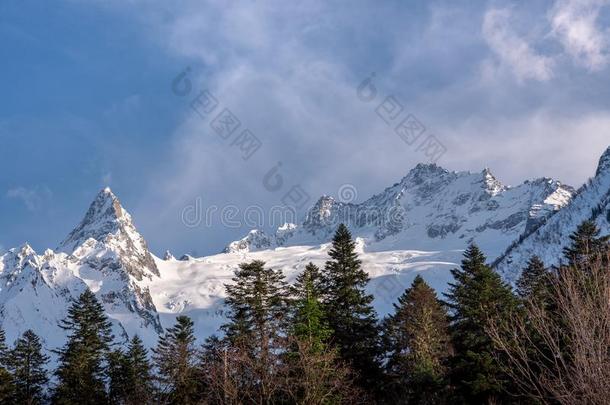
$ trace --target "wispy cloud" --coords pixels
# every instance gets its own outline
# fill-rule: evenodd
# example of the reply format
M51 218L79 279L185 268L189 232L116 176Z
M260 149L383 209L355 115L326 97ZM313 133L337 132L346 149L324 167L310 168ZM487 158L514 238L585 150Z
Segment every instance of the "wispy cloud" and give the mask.
M549 12L549 17L552 27L553 34L561 43L566 51L574 60L578 64L583 66L592 71L597 71L606 67L609 61L608 48L608 31L601 28L598 23L598 18L603 7L610 4L609 0L558 0Z
M45 186L41 187L37 186L30 188L20 186L18 187L12 188L7 191L6 195L10 198L21 200L25 206L30 211L37 211L41 209L45 201L52 196L52 194L49 188Z
M507 8L501 9L493 8L486 11L483 23L482 32L485 40L502 64L508 67L514 74L519 81L530 79L545 81L553 78L553 68L555 63L552 57L543 55L536 51L532 46L525 38L518 35L513 29L512 13L511 9Z

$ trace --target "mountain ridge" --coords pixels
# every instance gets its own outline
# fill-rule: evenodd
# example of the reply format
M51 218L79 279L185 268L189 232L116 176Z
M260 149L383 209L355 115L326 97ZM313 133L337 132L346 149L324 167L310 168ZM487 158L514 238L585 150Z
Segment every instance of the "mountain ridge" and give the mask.
M82 219L54 251L49 249L38 255L27 243L0 255L0 319L10 342L26 329L33 329L51 349L60 346L65 341L65 333L56 326L65 315L70 302L87 288L93 291L103 305L120 342L137 333L149 347L154 346L160 332L173 323L178 315L187 314L195 320L197 336L204 338L215 332L225 318L222 307L225 294L224 284L231 283L233 272L240 262L263 259L268 265L282 270L291 282L310 260L322 266L327 258L329 243L338 222L346 222L352 231L359 252L371 279L367 290L375 296L374 306L381 315L390 311L395 300L419 273L441 293L451 280L450 269L458 266L463 249L471 242L478 243L491 260L541 232L569 207L582 205L578 200L587 199L589 208L602 204L604 210L610 198L610 147L600 159L596 177L578 191L548 177L529 180L513 187L505 185L487 168L479 172L449 171L437 165L418 164L398 182L360 203L339 200L330 196L321 196L298 224L282 224L271 236L259 229L250 230L245 238L230 243L224 253L202 257L183 256L178 260L168 251L162 259L151 253L145 239L138 232L130 215L109 188L102 189L96 196ZM515 277L500 266L499 271L509 280Z
M386 249L392 244L399 246L410 242L410 247L416 249L427 249L442 240L454 239L452 243L444 243L448 249L464 246L464 239L472 242L482 241L483 248L492 254L500 254L512 242L539 225L555 211L567 204L574 192L573 188L551 178L541 178L527 181L515 187L505 186L487 169L477 173L449 171L434 164L419 164L398 182L359 204L340 201L326 195L319 198L300 224L284 224L271 235L259 229L252 230L243 238L227 245L224 252L234 252L266 249L290 245L320 243L328 241L337 225L342 222L347 224L355 235L363 237L369 249ZM500 231L501 246L495 248L485 241L493 230ZM431 243L421 243L427 240Z
M530 258L535 255L539 256L547 266L559 265L563 257L563 250L569 242L569 237L584 220L591 220L595 222L603 234L610 234L610 147L608 147L600 158L594 177L577 190L570 203L560 210L542 225L518 243L512 244L494 263L494 267L507 280L514 283Z

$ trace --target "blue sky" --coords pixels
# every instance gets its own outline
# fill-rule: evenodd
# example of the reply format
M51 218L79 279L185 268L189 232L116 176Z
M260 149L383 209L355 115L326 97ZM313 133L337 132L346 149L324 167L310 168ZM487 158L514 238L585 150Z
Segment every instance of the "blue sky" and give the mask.
M155 253L170 249L177 254L218 252L229 241L240 237L249 226L225 226L216 213L207 221L184 223L184 215L211 207L237 209L239 219L250 205L269 211L295 184L310 196L310 204L322 194L336 195L345 183L356 189L358 202L401 179L417 162L428 160L416 144L407 145L375 111L389 95L402 105L401 118L411 113L446 150L437 163L448 169L479 171L488 166L501 181L515 185L529 178L549 176L579 187L594 172L598 157L610 143L610 75L610 8L607 0L562 0L519 2L487 1L311 1L305 2L253 1L8 1L0 2L0 70L3 96L0 102L0 246L5 249L29 241L38 251L54 247L79 221L98 190L109 185L130 212ZM225 107L240 121L240 127L226 140L213 131L210 122ZM200 117L189 105L202 90L208 90L219 104L208 116ZM262 145L247 161L236 139L247 128ZM370 76L377 92L372 102L358 97L357 86ZM262 180L278 162L283 185L276 191ZM190 92L172 91L172 82L187 67Z

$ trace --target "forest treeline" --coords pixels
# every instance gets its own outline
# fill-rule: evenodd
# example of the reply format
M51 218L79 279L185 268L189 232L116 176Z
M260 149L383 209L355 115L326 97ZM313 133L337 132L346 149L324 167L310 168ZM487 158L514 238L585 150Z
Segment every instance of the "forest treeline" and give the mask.
M442 298L419 275L397 300L391 314L380 320L372 305L373 297L365 291L369 278L360 261L350 231L343 225L338 226L324 268L309 263L291 286L280 270L269 268L261 261L240 264L226 290L227 322L201 345L197 345L193 322L188 316L177 316L175 324L160 336L157 346L149 352L137 335L125 345L116 344L103 306L89 290L73 302L60 326L68 332L68 341L55 352L59 361L55 370L47 370L49 358L44 352L39 337L29 329L9 348L0 332L0 403L37 404L347 404L367 403L392 404L503 404L507 403L606 404L610 395L610 251L608 237L601 237L596 224L586 221L571 236L562 265L549 268L537 257L532 257L513 290L486 263L486 258L476 245L467 247L460 267L452 270L453 280Z

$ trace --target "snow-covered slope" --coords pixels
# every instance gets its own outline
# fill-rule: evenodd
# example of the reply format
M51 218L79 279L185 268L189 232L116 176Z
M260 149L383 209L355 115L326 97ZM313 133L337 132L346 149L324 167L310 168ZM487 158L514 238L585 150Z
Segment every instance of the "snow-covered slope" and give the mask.
M120 341L136 333L148 342L154 343L162 327L146 283L158 276L159 272L143 238L138 233L132 223L129 215L109 189L103 189L95 199L82 222L69 235L56 251L48 250L38 256L28 244L18 249L12 249L0 257L0 313L8 341L15 339L20 333L29 328L45 338L45 343L53 348L64 343L65 333L57 324L65 317L71 301L89 287L103 304L108 315L112 322L115 336Z
M398 249L437 250L448 250L463 249L469 242L476 242L491 259L501 254L510 244L521 236L535 229L556 211L568 203L574 192L572 188L552 179L544 178L528 181L516 187L504 186L487 168L480 173L460 172L450 172L438 166L419 164L399 182L360 204L343 203L328 196L322 196L311 209L301 225L285 224L272 235L267 235L261 230L253 230L245 237L228 245L225 251L230 252L258 251L280 246L313 245L329 241L337 225L343 222L350 227L354 235L363 238L367 251L384 251Z
M223 304L225 293L224 284L230 283L234 271L239 263L262 259L270 267L282 270L291 283L310 261L322 267L327 259L328 244L312 246L302 246L282 247L265 251L233 253L222 253L207 257L178 260L172 259L166 260L156 259L161 275L160 279L152 279L149 285L151 294L164 325L170 326L177 315L186 314L193 318L197 335L202 338L215 332L225 319L225 311ZM367 288L375 297L374 305L378 312L383 315L389 312L397 299L411 283L417 274L422 274L429 283L439 291L444 291L451 277L449 270L456 267L461 259L462 251L427 251L398 250L382 252L366 252L362 250L363 246L362 240L358 239L357 244L364 267L370 275L372 279Z
M550 218L546 223L522 241L511 246L504 255L500 257L495 266L500 273L508 280L515 281L531 256L538 255L548 265L557 265L563 257L563 249L569 241L569 235L575 231L579 224L586 220L592 220L596 222L603 234L610 234L610 146L600 158L596 174L587 184L581 187L568 205Z
M199 338L203 339L215 331L225 318L223 303L225 293L224 284L229 283L239 263L260 258L272 267L282 269L291 282L310 260L322 267L326 260L330 240L338 224L343 221L352 229L365 268L373 279L367 288L375 297L374 305L382 316L418 273L439 291L443 291L451 277L449 270L457 266L463 249L472 241L478 242L491 259L500 254L514 241L537 228L570 200L573 190L550 178L528 181L516 187L503 186L487 169L479 173L451 172L434 165L418 165L401 181L360 204L343 203L323 196L299 224L284 224L270 236L259 230L253 230L243 239L229 244L225 253L199 258L184 255L178 261L169 251L160 259L151 254L144 239L134 226L131 217L110 189L104 189L97 195L83 219L57 248L38 255L28 244L0 255L0 319L10 342L29 327L41 336L47 348L52 349L63 345L66 335L57 325L65 316L70 302L87 288L91 289L103 304L119 341L138 333L149 347L156 343L159 331L172 325L177 315L188 314L194 319Z

